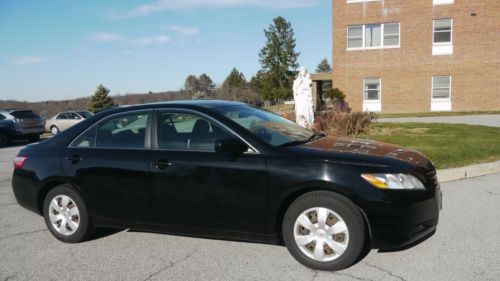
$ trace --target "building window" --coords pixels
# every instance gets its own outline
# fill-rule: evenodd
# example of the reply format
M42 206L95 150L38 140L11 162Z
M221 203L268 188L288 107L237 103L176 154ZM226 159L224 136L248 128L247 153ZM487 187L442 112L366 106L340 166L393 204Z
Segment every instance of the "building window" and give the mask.
M348 48L362 48L363 46L363 28L362 24L357 26L349 26L348 29Z
M365 78L363 81L363 111L378 112L382 111L381 102L381 78Z
M445 99L449 100L451 95L451 76L434 76L432 82L432 98L435 99Z
M452 44L452 20L450 19L440 19L438 20L434 20L434 36L433 43L441 45L442 44Z
M451 92L451 80L452 80L451 76L433 76L432 79L432 89L431 93L432 97L431 102L431 111L452 111Z
M367 101L380 101L380 78L367 78L369 79L364 79L364 100Z
M400 44L400 24L398 23L387 23L385 24L384 25L384 35L383 42L384 46L399 46Z
M381 33L382 35L381 28L382 24L373 24L369 25L365 25L365 48L367 48L380 47L382 42L381 43L382 39Z
M400 45L400 23L385 23L383 24L378 24L356 25L347 27L347 49L351 50L380 49L385 48L398 48Z
M433 5L440 5L453 4L454 2L454 0L433 0Z
M453 24L452 19L439 19L433 21L433 44L432 55L449 55L453 54L453 46L452 42L453 38Z

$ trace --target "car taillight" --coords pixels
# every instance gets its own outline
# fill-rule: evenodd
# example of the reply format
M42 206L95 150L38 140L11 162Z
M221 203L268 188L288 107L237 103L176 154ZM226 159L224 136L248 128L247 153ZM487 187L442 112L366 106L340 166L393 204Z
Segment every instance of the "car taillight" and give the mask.
M28 157L26 156L16 156L14 159L14 167L17 169L21 169L24 165L28 159Z

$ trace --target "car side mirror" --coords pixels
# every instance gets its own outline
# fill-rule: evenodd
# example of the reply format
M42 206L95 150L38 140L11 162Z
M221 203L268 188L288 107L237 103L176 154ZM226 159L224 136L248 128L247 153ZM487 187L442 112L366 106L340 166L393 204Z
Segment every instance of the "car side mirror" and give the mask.
M230 138L228 139L219 139L215 141L215 152L217 153L234 156L242 154L248 150L248 145L239 139L237 138Z

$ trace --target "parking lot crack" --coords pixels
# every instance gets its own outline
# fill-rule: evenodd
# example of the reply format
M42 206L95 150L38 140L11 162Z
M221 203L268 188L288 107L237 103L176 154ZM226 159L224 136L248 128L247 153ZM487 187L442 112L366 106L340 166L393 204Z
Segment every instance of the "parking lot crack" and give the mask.
M346 273L342 273L336 272L333 274L337 275L351 278L351 279L363 281L375 281L375 280L362 277L359 277L352 274Z
M313 281L317 278L319 273L315 270L312 270L314 274L313 275L311 281Z
M42 229L38 230L32 231L18 233L2 237L0 237L0 240L2 240L10 238L19 236L24 235L32 234L41 232L48 231L48 229Z
M18 272L15 273L4 278L3 281L6 281L11 280L17 276Z
M500 196L500 194L498 193L493 192L489 191L484 191L487 193L491 195L495 195Z
M182 258L172 262L170 262L159 270L149 275L144 281L150 280L159 274L173 267L179 263L184 261L190 258L197 250L198 249L195 249Z
M395 274L389 270L385 269L381 267L370 264L366 262L364 262L366 265L375 269L377 269L388 274L389 275L402 281L406 281L406 279L401 276Z

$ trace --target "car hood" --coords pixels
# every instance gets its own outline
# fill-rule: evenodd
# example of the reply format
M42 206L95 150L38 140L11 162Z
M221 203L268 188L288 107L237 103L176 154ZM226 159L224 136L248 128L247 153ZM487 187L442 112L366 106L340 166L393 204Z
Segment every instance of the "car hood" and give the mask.
M353 155L379 157L395 159L409 163L416 166L428 166L431 162L423 155L417 151L400 146L372 140L343 137L334 137L328 136L312 142L302 145L302 147L321 151L325 152L349 154Z

